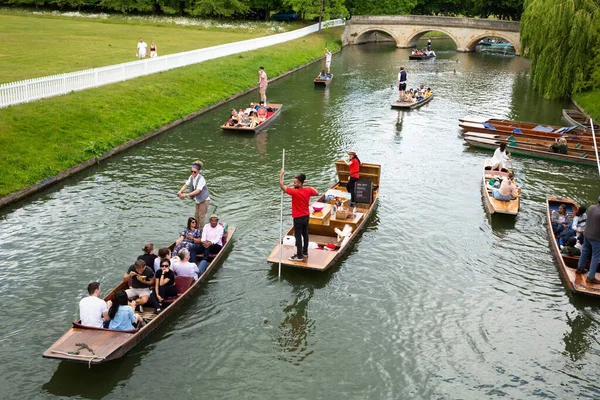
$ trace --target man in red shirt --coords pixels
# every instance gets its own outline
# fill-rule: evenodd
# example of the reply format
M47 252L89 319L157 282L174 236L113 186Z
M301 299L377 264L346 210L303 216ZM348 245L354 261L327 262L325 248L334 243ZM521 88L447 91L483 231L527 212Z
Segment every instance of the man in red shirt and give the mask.
M309 209L310 197L314 196L318 196L318 192L314 188L303 186L306 176L303 174L296 176L293 181L293 187L287 187L284 185L283 178L285 172L282 168L280 172L280 189L291 196L292 204L292 215L294 222L293 226L297 250L295 255L289 258L291 261L303 261L308 255L308 244L309 240L308 231L308 226L310 211Z

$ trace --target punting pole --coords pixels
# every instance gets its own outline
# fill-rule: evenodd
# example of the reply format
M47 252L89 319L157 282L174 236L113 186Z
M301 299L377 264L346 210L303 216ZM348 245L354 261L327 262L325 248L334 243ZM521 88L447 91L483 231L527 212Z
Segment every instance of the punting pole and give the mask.
M281 264L282 260L283 242L283 191L281 191L280 212L280 242L279 261L279 265L278 276L280 279L281 275ZM285 170L285 149L283 149L282 154L282 170Z
M595 135L594 126L592 118L590 118L590 122L591 126L592 134L594 145L595 154L598 167L599 175L600 173L600 159L598 153L598 149Z

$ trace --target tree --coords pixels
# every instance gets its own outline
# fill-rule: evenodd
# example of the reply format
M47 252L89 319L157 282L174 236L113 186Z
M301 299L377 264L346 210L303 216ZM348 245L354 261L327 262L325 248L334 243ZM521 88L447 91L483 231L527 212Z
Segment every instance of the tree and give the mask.
M351 14L356 15L393 15L410 14L413 9L417 4L417 0L347 0L346 3L347 7Z
M598 2L594 0L528 0L521 22L521 42L526 55L531 58L532 64L531 68L534 88L538 90L547 98L555 98L568 97L572 94L590 87L594 84L594 78L599 75L598 66L592 62L594 50L600 43L600 8Z
M213 17L230 17L236 14L243 14L248 11L249 7L245 3L240 0L191 0L190 6L191 12L194 15Z

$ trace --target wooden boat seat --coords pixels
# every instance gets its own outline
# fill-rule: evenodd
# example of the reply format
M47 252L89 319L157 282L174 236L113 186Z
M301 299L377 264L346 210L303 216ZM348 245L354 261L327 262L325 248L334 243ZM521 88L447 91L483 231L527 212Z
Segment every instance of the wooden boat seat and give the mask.
M113 332L128 333L136 333L140 329L124 330L118 330L103 328L94 327L82 325L79 321L73 321L72 324L73 328L83 329L96 330Z
M171 303L173 302L182 295L192 286L195 281L192 277L175 277L175 285L177 289L177 296L163 299L163 303Z

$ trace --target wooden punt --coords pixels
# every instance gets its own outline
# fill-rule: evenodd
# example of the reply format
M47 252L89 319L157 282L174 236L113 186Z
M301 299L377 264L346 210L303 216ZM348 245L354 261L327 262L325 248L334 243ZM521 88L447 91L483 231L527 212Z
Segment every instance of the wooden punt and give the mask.
M549 149L551 145L555 142L556 138L547 138L526 134L512 134L508 132L504 132L492 131L495 133L487 133L471 132L465 133L471 136L480 137L486 139L493 139L508 142L506 143L529 144L538 146L542 149ZM573 154L577 154L581 155L583 151L591 155L595 155L593 144L586 141L581 141L574 139L572 140L567 140L568 151Z
M506 170L498 171L491 170L491 159L485 159L483 167L483 173L482 186L484 197L484 204L487 210L491 215L498 214L503 214L516 216L518 214L520 207L520 196L515 199L508 201L502 201L495 199L492 195L492 190L489 185L490 179L507 178L510 171Z
M566 126L559 126L509 120L468 115L463 117L459 118L459 123L467 123L482 124L486 123L494 125L498 130L501 126L504 131L509 128L514 129L518 128L522 130L532 130L536 132L561 134L562 135L566 134L579 135L587 135L591 137L591 131L589 128L573 127L572 125Z
M324 79L320 78L321 75L317 76L314 80L314 85L317 86L326 86L330 84L333 78L333 74L330 74L329 77Z
M176 281L179 294L172 301L160 314L156 315L153 308L143 305L144 311L141 315L147 323L144 327L127 331L121 331L83 326L78 322L73 322L73 326L59 339L43 353L43 357L76 362L84 362L90 364L99 364L122 357L149 335L178 309L208 277L216 269L227 253L231 245L235 227L229 227L224 238L225 242L223 248L210 263L202 275L194 282L192 278L184 278L179 282L188 283L187 287L183 286ZM104 297L105 301L111 300L118 290L125 290L129 287L129 282L122 282Z
M553 131L543 131L524 127L517 124L508 124L484 121L484 123L472 122L459 122L459 126L465 131L484 133L488 134L509 135L514 135L520 137L526 135L543 139L552 140L557 138L564 137L569 141L575 141L589 144L593 142L592 135L576 127L552 127Z
M566 288L576 294L589 295L589 296L600 297L600 284L594 284L586 282L587 274L575 274L579 260L579 256L570 256L562 254L560 248L555 239L551 221L551 214L553 210L557 210L560 204L566 204L568 215L573 216L579 208L577 203L571 199L549 196L546 201L547 215L547 223L548 237L553 254L558 266L559 272ZM596 279L600 279L600 271L595 274ZM589 267L589 259L586 267Z
M581 112L577 110L569 109L563 109L562 112L564 120L571 125L576 126L587 129L590 129L590 117ZM594 124L594 128L597 132L599 128L600 130L600 125Z
M411 54L410 56L409 54L409 60L422 60L431 59L437 57L434 55L415 55Z
M282 104L269 104L268 107L274 110L272 114L268 116L266 120L257 126L253 128L247 127L242 127L228 126L227 123L220 126L223 131L238 132L251 133L255 133L260 131L264 129L272 123L279 115L281 111Z
M595 155L592 155L593 158L588 158L587 152L585 156L565 155L557 153L540 148L538 145L532 145L510 142L508 144L508 149L512 155L521 155L535 158L562 162L567 163L594 166L596 166ZM490 150L495 150L504 140L481 137L481 134L472 134L469 132L465 132L464 139L470 146Z
M432 93L429 97L425 97L423 100L409 103L410 102L403 102L395 101L395 102L391 104L391 107L395 109L407 109L409 110L419 108L428 103L433 99L434 95Z
M281 247L282 251L281 263L285 266L312 270L323 271L331 267L350 249L352 244L357 238L366 225L367 221L376 207L379 193L381 166L377 164L361 163L359 183L367 180L372 186L372 197L370 203L357 203L357 211L353 216L344 219L336 217L332 211L332 207L329 203L325 203L325 193L313 205L324 207L322 211L317 213L313 210L310 215L308 230L309 230L309 241L317 243L320 247L324 248L329 244L334 244L336 248L333 252L323 249L308 249L308 257L302 261L292 261L288 259L296 253L296 246L277 244L268 257L267 262L278 264ZM335 164L338 178L338 182L332 185L329 189L347 192L345 185L349 177L349 169L344 161L336 161ZM343 230L346 224L353 229L350 235L339 241L335 229ZM286 233L287 236L294 236L294 231L292 226Z

